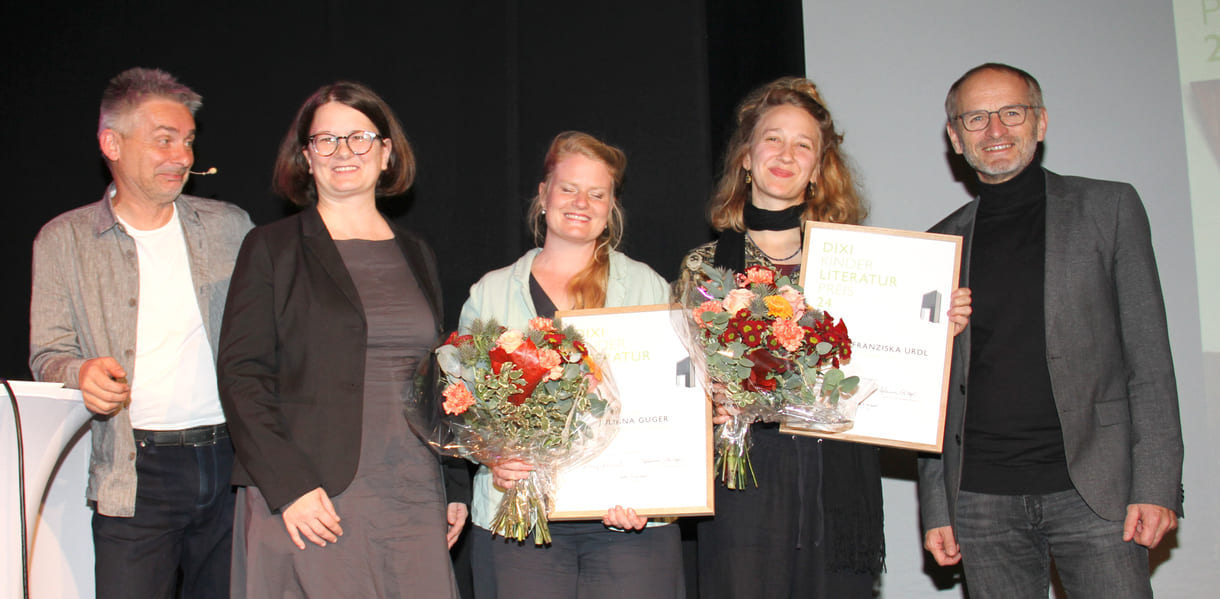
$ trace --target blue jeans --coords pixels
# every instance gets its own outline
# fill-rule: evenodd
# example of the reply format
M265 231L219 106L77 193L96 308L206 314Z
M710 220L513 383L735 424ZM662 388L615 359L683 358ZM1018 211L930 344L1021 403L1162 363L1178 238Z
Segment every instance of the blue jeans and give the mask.
M137 497L134 517L110 517L95 513L92 522L95 550L96 597L101 598L173 598L181 571L181 598L228 598L235 494L230 484L233 455L232 443L226 438L214 444L202 446L161 446L137 444Z
M1121 539L1123 522L1102 519L1091 510L1075 490L1042 495L995 495L961 491L958 496L955 533L960 546L967 587L971 599L984 599L992 597L1047 599L1050 581L1050 563L1053 558L1065 591L1070 599L1094 597L1104 599L1152 598L1147 548Z

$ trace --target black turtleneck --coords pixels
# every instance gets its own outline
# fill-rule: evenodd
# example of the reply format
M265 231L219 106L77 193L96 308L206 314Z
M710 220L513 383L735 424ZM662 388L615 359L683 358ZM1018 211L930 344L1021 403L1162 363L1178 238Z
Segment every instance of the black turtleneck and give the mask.
M967 391L968 405L965 416L964 461L961 488L968 491L997 494L1042 494L1072 489L1066 466L1062 435L1047 367L1044 306L1044 283L1046 198L1044 170L1034 164L1008 181L998 184L982 184L971 249L969 279L973 294L973 313L971 319L971 360Z

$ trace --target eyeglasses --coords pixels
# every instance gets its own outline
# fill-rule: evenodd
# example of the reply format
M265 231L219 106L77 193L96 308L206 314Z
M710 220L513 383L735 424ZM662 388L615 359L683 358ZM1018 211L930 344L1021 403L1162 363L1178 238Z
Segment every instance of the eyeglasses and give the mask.
M326 133L315 134L308 137L309 145L317 155L324 157L333 155L338 149L341 141L346 141L349 149L354 155L362 155L368 153L372 148L375 141L380 137L378 133L367 131L356 131L344 136L337 136Z
M979 131L985 129L989 126L991 115L997 115L1004 126L1013 127L1021 125L1025 122L1029 110L1041 108L1041 106L1031 105L1007 105L995 111L980 110L963 113L954 118L960 119L965 131Z

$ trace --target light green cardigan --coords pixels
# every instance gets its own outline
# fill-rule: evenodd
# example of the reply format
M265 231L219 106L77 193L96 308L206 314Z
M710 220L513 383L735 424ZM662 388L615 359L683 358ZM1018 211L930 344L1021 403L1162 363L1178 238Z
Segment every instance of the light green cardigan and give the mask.
M530 319L537 316L531 296L529 283L532 264L541 249L535 247L513 264L486 274L471 287L470 295L460 312L459 329L462 333L468 332L472 321L493 318L500 324L511 328L524 329ZM618 307L666 303L670 302L670 288L664 279L645 264L631 259L619 252L611 252L605 307ZM490 523L504 494L492 485L490 470L485 466L480 468L475 477L472 506L472 520L475 525L490 530Z

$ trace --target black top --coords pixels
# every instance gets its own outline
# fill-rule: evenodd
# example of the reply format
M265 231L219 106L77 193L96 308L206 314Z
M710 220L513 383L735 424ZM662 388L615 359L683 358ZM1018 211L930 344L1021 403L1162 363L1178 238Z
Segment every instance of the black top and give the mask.
M531 296L535 309L536 314L540 317L547 318L553 318L557 308L553 302L546 293L531 272L529 280Z
M1003 184L982 184L969 264L973 303L971 350L965 423L964 458L961 488L966 491L999 494L1044 494L1072 488L1066 465L1062 434L1047 366L1044 306L1044 285L1046 197L1044 170L1034 165Z

